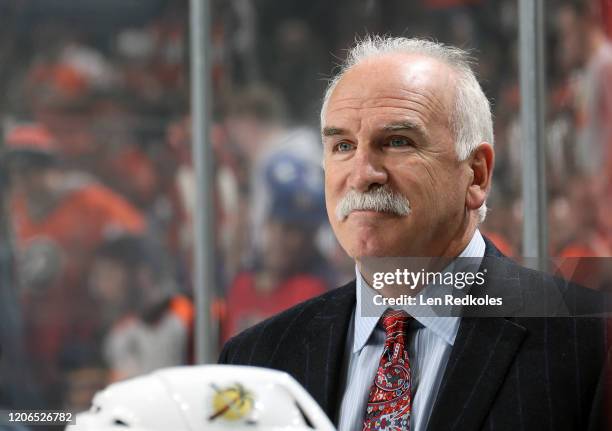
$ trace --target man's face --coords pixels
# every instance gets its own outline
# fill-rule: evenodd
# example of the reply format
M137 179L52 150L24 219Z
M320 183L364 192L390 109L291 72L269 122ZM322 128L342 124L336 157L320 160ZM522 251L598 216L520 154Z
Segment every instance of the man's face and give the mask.
M308 246L308 238L303 228L302 228L272 219L264 225L264 248L263 252L266 268L274 271L285 272L290 270L294 267L299 264L300 260L306 257Z
M98 257L94 261L88 280L92 294L98 299L100 299L105 306L112 306L121 309L126 299L129 287L127 270L121 264L113 260L102 257Z
M343 76L331 95L323 121L324 162L327 212L334 231L344 249L353 259L368 256L429 256L452 255L468 224L466 196L471 176L467 163L458 161L449 121L454 98L455 75L448 66L430 58L415 55L393 54L367 60L352 68ZM386 212L370 211L353 211L340 220L336 214L337 205L349 191L365 193L383 186L409 201L410 213L402 216Z

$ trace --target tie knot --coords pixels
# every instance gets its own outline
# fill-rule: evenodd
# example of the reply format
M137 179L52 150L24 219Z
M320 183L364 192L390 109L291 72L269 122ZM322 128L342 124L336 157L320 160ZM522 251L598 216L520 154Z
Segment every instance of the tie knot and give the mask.
M386 341L404 342L403 341L410 316L405 311L399 310L386 310L381 318L381 324L386 334Z

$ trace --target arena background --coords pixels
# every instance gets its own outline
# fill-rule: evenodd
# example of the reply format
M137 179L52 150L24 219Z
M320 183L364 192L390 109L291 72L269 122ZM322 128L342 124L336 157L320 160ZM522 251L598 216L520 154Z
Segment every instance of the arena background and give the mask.
M209 248L194 254L199 189L192 148L190 10L187 0L70 0L18 0L0 2L0 117L2 150L0 232L0 318L1 372L0 407L11 408L86 410L95 391L112 382L168 365L191 363L202 358L194 339L210 341L206 354L213 358L224 340L241 329L352 278L355 269L332 236L324 211L318 115L326 80L355 38L368 32L431 38L473 50L479 78L494 108L497 163L488 216L481 229L505 253L518 259L523 253L523 204L519 69L519 13L517 0L324 1L214 0L208 5L210 26L205 36L207 59L207 147L213 156L212 169L203 174L209 179L210 201L198 204L212 224ZM543 164L545 168L545 250L551 256L611 256L612 246L612 58L610 1L548 0L543 5L544 67ZM208 325L195 322L196 287L206 279ZM216 271L195 277L204 257Z

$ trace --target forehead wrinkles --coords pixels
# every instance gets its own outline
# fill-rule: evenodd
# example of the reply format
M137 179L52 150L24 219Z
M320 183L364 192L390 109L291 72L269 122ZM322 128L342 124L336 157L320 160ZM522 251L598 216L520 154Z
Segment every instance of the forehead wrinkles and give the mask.
M426 96L416 92L410 92L410 98L398 97L391 96L370 98L358 97L342 97L330 103L326 115L328 122L333 122L345 120L359 120L359 129L363 121L375 120L372 116L394 117L409 118L416 120L426 126L437 121L448 127L450 116L446 111L442 102L439 98Z
M416 89L404 88L394 88L390 85L385 88L368 88L368 84L359 85L355 82L356 86L350 86L347 90L346 86L340 86L334 90L327 108L327 115L342 110L355 110L375 108L401 108L413 110L430 117L439 116L443 119L449 119L452 111L452 99L454 92L449 84L446 91L441 90L433 91L428 84ZM355 90L359 91L358 95L354 95Z
M344 109L364 109L382 107L387 107L402 108L407 107L424 109L433 112L443 112L448 109L444 105L443 101L434 94L426 94L408 90L400 90L395 95L367 97L360 96L354 97L339 97L331 100L327 111L332 112Z

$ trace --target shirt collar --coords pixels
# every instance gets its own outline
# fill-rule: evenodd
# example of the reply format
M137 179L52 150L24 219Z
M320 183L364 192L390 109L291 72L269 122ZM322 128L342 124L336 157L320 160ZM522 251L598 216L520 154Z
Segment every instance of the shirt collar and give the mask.
M361 287L367 283L362 277L356 265L355 267L356 275L356 309L354 321L353 353L356 353L364 347L375 328L384 311L383 307L376 307L376 315L362 316L361 310L362 300ZM453 345L456 337L460 321L460 317L445 317L413 316L413 318L423 326L431 331L451 346ZM485 245L484 239L477 228L472 238L468 244L458 257L473 257L480 258L484 257ZM373 289L365 289L366 295L375 295ZM408 313L410 313L409 309L405 308Z

